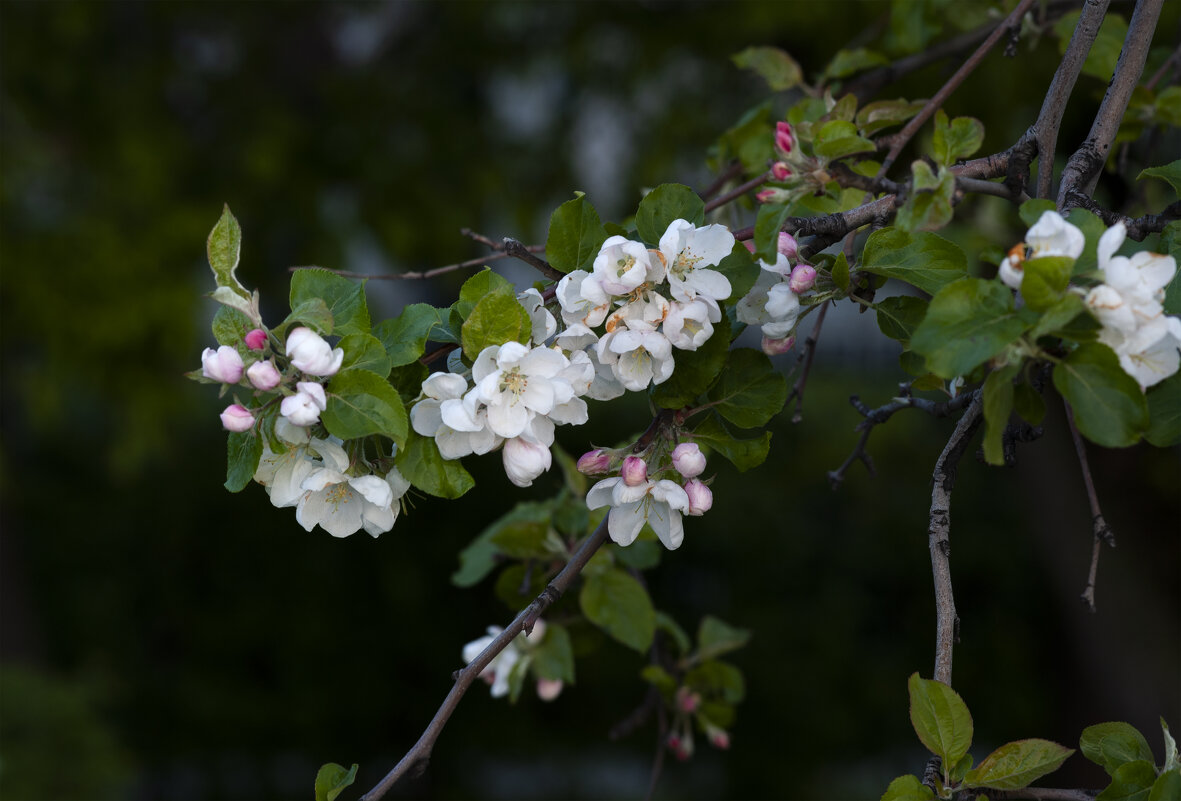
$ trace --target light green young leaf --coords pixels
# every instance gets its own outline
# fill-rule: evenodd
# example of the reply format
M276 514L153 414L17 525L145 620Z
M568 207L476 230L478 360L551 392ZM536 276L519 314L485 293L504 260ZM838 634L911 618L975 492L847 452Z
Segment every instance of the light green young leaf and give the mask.
M354 783L359 765L354 763L348 771L340 765L333 763L329 763L322 766L317 773L315 781L315 801L333 801L348 787Z
M876 145L871 141L860 136L856 124L843 120L831 120L822 125L815 135L813 142L814 153L819 157L834 160L858 153L876 151Z
M1158 778L1153 763L1149 760L1136 760L1122 764L1113 771L1111 783L1096 797L1096 801L1148 801L1152 788Z
M358 283L321 269L299 269L292 275L289 300L291 309L296 310L301 304L316 298L322 299L330 311L333 325L331 333L343 336L354 333L370 333L370 319L364 292L364 282Z
M642 679L655 687L670 701L678 686L676 681L668 672L658 665L653 664L649 664L642 669L640 674Z
M831 269L830 275L835 285L844 292L848 292L850 285L850 273L848 261L843 251L838 253Z
M861 271L904 281L932 295L951 283L966 276L967 257L959 246L935 234L926 232L908 233L897 228L887 227L874 232L866 242L862 255Z
M1017 312L1010 290L998 282L972 278L962 278L939 291L932 300L924 319L912 335L910 345L914 351L926 357L928 370L946 379L963 375L1001 351L1023 333L1029 325L1028 315Z
M983 441L985 461L989 464L1000 466L1004 465L1003 442L1003 434L1007 426L1013 408L1014 388L1012 380L1019 370L1020 364L1012 363L989 373L983 388L983 412L986 426Z
M856 116L856 123L862 135L868 137L882 130L904 123L912 118L924 108L925 102L920 100L914 101L907 101L903 99L875 101L861 107ZM878 168L876 165L869 176L876 174Z
M1181 159L1169 163L1170 164L1157 167L1153 167L1142 170L1137 177L1138 181L1148 177L1158 178L1167 182L1173 189L1175 193L1181 195Z
M1058 332L1086 311L1081 298L1076 294L1068 293L1044 310L1041 316L1030 332L1029 339L1035 343L1040 337ZM1036 261L1045 261L1045 259L1037 259Z
M746 348L731 351L727 362L716 382L709 390L708 396L716 411L729 422L744 428L752 428L764 425L783 408L788 392L786 380L772 365L769 358L761 352Z
M500 288L477 302L462 326L462 343L464 354L474 361L485 348L513 341L528 344L532 335L532 324L528 313L518 301L511 288Z
M1075 260L1068 257L1043 257L1026 260L1023 265L1024 275L1021 285L1021 293L1028 307L1035 311L1046 311L1061 301L1072 273Z
M291 324L298 323L311 329L322 336L332 335L334 325L332 313L323 299L318 297L313 297L305 300L297 305L278 327L280 333L284 332Z
M765 431L759 436L748 439L737 438L720 423L715 415L711 414L693 431L693 440L700 445L711 448L732 463L740 472L744 472L763 463L769 452L771 432Z
M446 460L442 458L433 437L423 437L412 430L408 432L405 445L399 447L395 462L401 474L417 488L431 495L449 499L459 498L474 486L474 481L459 460Z
M484 297L498 291L503 292L507 291L515 297L515 289L512 283L486 266L484 269L468 278L460 288L459 298L451 307L458 312L461 318L465 319L470 315L472 310Z
M236 347L243 344L245 335L255 327L247 315L238 309L220 304L212 322L212 332L219 345L227 345Z
M697 638L698 647L697 652L697 660L702 661L713 659L724 654L744 647L752 636L749 630L733 627L715 617L706 615L702 620L699 627Z
M1109 775L1114 775L1116 769L1126 763L1142 760L1152 763L1154 759L1152 751L1143 735L1134 727L1127 723L1117 721L1093 725L1084 729L1080 738L1080 748L1087 759L1103 767Z
M1163 770L1170 771L1177 767L1181 766L1181 758L1179 758L1178 749L1177 745L1169 730L1167 722L1161 716L1160 721L1164 743L1165 759Z
M748 174L757 174L766 170L766 165L773 157L773 137L767 132L771 126L770 104L765 102L746 112L735 125L725 132L717 141L716 157L710 160L711 167L716 170L723 169L733 158L737 158L743 166L744 172Z
M560 205L551 215L546 244L546 256L553 267L564 273L582 269L589 269L607 237L596 209L587 201L583 193L577 192L575 198Z
M764 79L772 91L780 91L790 89L798 85L802 79L802 71L797 62L787 53L780 48L767 46L751 46L731 56L731 59L736 66L743 69L750 69Z
M1108 346L1097 343L1084 343L1055 367L1052 376L1055 388L1071 404L1078 430L1090 440L1105 447L1122 447L1134 444L1148 428L1149 422L1148 406L1138 384L1122 369L1114 352Z
M241 227L226 203L218 221L207 238L207 257L218 287L227 289L249 302L251 295L241 284L234 274L239 263L241 243Z
M704 201L690 188L681 184L667 183L656 187L640 202L635 219L636 229L640 237L650 245L655 247L671 223L677 219L683 219L697 226L704 224Z
M966 774L965 783L967 787L985 787L1001 790L1014 790L1026 787L1034 781L1058 769L1061 765L1074 751L1051 741L1040 739L1027 739L1005 744L988 755L977 767Z
M655 612L647 592L639 582L627 573L616 567L602 572L588 576L580 593L580 608L589 620L619 642L644 654L650 646L655 632Z
M1181 798L1181 769L1173 768L1162 772L1152 786L1147 797L1147 801L1176 801Z
M971 743L973 732L973 722L967 707L958 694L949 686L939 681L922 679L916 671L908 680L908 688L910 699L910 720L921 742L934 754L941 757L945 764L953 765L966 754Z
M966 158L978 150L983 141L984 127L979 120L969 117L958 117L949 121L944 109L938 109L935 116L933 149L936 162L943 166L951 166L958 160Z
M235 493L240 491L251 482L260 460L263 448L263 439L252 430L244 432L232 432L228 434L227 453L227 476L224 486L228 491Z
M933 791L921 782L917 776L911 775L904 775L898 777L891 782L880 801L932 801L935 797Z
M839 50L826 67L822 77L825 81L845 77L870 68L889 64L888 59L881 53L864 48L858 48L850 50L846 49Z
M328 405L320 417L329 432L343 440L348 440L376 434L388 437L400 446L404 443L407 435L407 415L400 396L383 376L366 370L354 368L337 373L327 385Z
M947 168L940 167L938 173L934 173L925 161L917 160L912 163L912 190L896 217L896 228L905 231L932 231L943 227L951 220L953 215L951 202L955 191L955 177Z

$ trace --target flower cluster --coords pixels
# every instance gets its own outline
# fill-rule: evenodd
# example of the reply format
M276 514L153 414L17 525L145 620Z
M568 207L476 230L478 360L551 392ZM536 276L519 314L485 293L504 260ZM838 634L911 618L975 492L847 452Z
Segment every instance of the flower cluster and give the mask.
M609 368L610 377L603 375L591 397L611 398L626 390L639 391L668 380L674 370L673 349L696 350L713 335L713 325L721 319L720 303L731 296L730 281L715 268L731 252L735 239L727 228L716 224L699 227L683 219L673 220L660 239L658 249L647 249L643 243L614 235L603 243L590 271L572 271L559 282L556 294L566 328L557 341L565 349L585 349L602 368Z
M825 168L827 161L805 154L799 145L798 137L789 122L777 121L773 139L773 146L776 159L770 168L771 180L768 186L755 195L761 203L774 203L785 204L805 196L824 192L831 177Z
M545 640L547 627L544 621L538 619L530 634L521 633L488 663L479 676L491 686L491 696L502 697L510 694L511 682L516 673L522 680L533 659L533 653ZM489 626L486 635L468 643L463 648L462 655L465 663L471 664L503 631L501 627ZM565 684L560 680L536 676L536 692L542 701L554 701L560 694Z
M656 447L645 456L632 454L624 457L599 449L583 455L578 464L580 471L590 474L618 471L618 475L600 480L588 492L586 500L588 508L593 509L609 506L608 530L613 541L624 547L635 541L645 523L650 525L661 542L670 550L680 547L683 540L682 514L701 516L712 507L713 497L708 484L696 478L705 470L706 461L697 444L689 442L678 443L668 454ZM677 476L678 480L659 477L663 475ZM658 466L650 471L650 462Z
M1176 274L1177 264L1172 256L1143 251L1128 257L1115 255L1127 236L1124 223L1117 223L1102 233L1097 246L1098 273L1103 281L1086 290L1075 290L1085 295L1085 306L1102 325L1098 340L1115 352L1123 369L1145 389L1176 373L1181 365L1181 319L1163 313L1164 290ZM1053 211L1047 211L1027 233L1026 241L1013 248L1001 263L998 276L1007 285L1020 291L1024 276L1024 263L1030 259L1055 256L1077 259L1085 247L1083 232Z
M769 355L784 353L794 345L793 333L802 310L798 297L812 288L817 276L815 268L805 264L791 264L797 257L797 244L791 235L780 232L778 242L776 262L773 264L760 260L761 273L750 292L739 301L736 307L736 316L739 321L751 325L760 325L763 335L762 350Z

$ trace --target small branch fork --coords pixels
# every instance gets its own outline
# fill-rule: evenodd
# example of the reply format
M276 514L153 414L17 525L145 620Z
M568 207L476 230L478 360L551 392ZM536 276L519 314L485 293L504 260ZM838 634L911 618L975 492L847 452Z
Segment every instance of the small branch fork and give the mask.
M362 797L360 801L379 801L398 780L409 773L420 775L429 762L433 747L442 730L470 686L493 659L522 632L529 634L544 611L561 597L591 558L608 538L608 524L609 516L605 516L593 533L587 538L565 566L536 599L532 602L469 664L455 673L455 683L432 720L416 743L390 772L372 789Z
M850 403L865 419L856 426L854 430L862 432L860 439L850 455L836 470L829 471L828 476L832 489L836 490L844 479L848 469L856 460L864 463L870 474L876 475L872 460L865 448L869 437L875 427L887 421L895 412L909 408L916 408L938 418L945 417L966 407L974 400L974 392L963 393L947 401L939 402L912 396L909 383L899 385L901 395L891 402L875 409L871 409L863 403L857 395L850 396Z
M961 418L936 463L932 478L933 484L929 523L929 544L934 582L937 615L936 650L934 678L950 686L952 675L952 657L954 643L959 639L959 621L954 602L949 559L950 511L951 493L956 480L958 463L966 450L973 435L983 421L982 413L983 397L981 390L970 393L971 402Z
M1067 420L1081 468L1090 506L1093 523L1093 540L1091 560L1086 587L1080 597L1093 614L1096 610L1094 596L1099 556L1102 542L1114 548L1116 544L1114 533L1103 517L1091 474L1083 440L1076 426L1072 409L1064 399Z

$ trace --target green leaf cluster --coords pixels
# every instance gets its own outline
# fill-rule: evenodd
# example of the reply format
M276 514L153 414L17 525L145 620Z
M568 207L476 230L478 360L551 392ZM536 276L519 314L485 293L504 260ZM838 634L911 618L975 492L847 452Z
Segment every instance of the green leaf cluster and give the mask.
M1163 717L1161 723L1165 754L1164 764L1157 768L1153 753L1145 737L1136 728L1125 722L1110 722L1093 725L1084 729L1080 739L1080 750L1087 759L1101 766L1111 778L1110 784L1096 797L1102 801L1122 801L1129 798L1138 801L1159 801L1181 798L1181 765L1176 744Z

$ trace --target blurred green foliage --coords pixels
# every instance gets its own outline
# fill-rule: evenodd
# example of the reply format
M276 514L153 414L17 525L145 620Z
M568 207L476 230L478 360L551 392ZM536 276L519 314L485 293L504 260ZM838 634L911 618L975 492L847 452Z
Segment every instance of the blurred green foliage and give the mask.
M459 505L419 497L394 531L378 540L308 534L251 488L233 497L221 489L225 448L213 394L182 379L212 340L203 238L227 201L245 229L240 280L261 290L268 321L282 316L290 265L309 264L366 272L426 269L482 254L458 229L541 242L551 210L584 189L605 219L619 220L644 187L670 180L706 185L705 149L766 91L758 78L733 67L728 56L753 43L782 46L813 76L867 24L899 37L940 35L936 3L916 4L915 21L892 20L884 4L693 1L672 3L5 3L0 11L0 329L3 352L1 519L4 633L0 645L0 797L310 798L317 765L361 763L357 786L371 787L420 732L447 688L462 645L505 617L489 583L458 593L449 583L459 548L507 507L499 459L476 460L477 488ZM920 757L906 718L905 676L929 665L933 624L926 545L926 483L947 426L902 413L870 440L882 475L872 482L856 470L836 495L824 477L853 447L851 391L885 402L898 371L839 373L822 343L801 426L779 425L759 479L720 466L713 514L690 522L685 547L652 578L652 596L690 628L707 612L755 632L739 661L749 682L732 749L669 770L660 793L676 796L872 797ZM1177 632L1176 454L1144 448L1101 454L1096 477L1121 549L1103 557L1096 619L1074 602L1085 576L1090 523L1069 442L1052 410L1046 439L1026 448L1015 472L964 465L953 512L954 567L964 629L955 678L976 707L998 709L976 734L982 744L1031 733L1069 743L1088 722L1177 716L1176 659L1158 633ZM635 796L647 780L651 728L612 744L603 735L642 700L641 656L608 645L578 661L579 686L547 707L530 698L511 710L475 692L446 731L427 776L403 791L414 797ZM986 121L983 153L1005 148L1034 117L1057 56L1052 43L972 77L947 108ZM1022 226L998 199L981 199L948 234L972 253L1010 240ZM417 299L449 303L464 274L437 285L370 282L375 320ZM647 419L643 401L565 435L569 452L620 438ZM909 98L928 96L943 74L935 64L891 90ZM1071 103L1062 141L1076 141L1089 123L1086 103ZM87 766L63 786L54 765L70 759ZM84 698L74 686L85 674L104 677ZM1175 3L1160 26L1175 31ZM44 737L17 728L33 719Z

